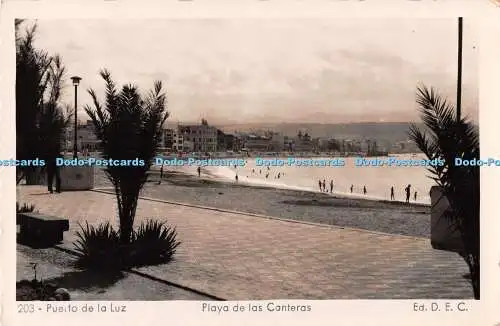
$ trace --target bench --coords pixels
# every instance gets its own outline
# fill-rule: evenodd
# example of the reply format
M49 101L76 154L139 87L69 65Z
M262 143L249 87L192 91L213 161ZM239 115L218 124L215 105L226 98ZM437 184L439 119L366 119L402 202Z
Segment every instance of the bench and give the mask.
M69 220L51 216L43 215L36 213L17 213L16 224L20 226L20 236L23 241L38 245L51 246L60 242L63 240L63 233L69 230Z

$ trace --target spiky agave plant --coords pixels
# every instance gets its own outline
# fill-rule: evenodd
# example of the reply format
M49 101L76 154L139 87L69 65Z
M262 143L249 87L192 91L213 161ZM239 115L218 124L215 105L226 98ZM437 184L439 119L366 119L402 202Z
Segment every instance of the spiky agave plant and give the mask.
M479 133L477 127L468 118L457 119L455 107L433 89L420 85L417 89L417 102L423 123L427 127L427 131L420 130L415 124L410 125L409 136L429 159L442 158L445 162L444 166L432 166L428 169L432 174L432 178L441 189L450 204L450 208L445 217L451 220L453 225L459 233L462 239L464 249L461 255L469 267L471 282L475 299L480 299L480 236L479 232L480 204L480 174L478 166L455 166L455 158L466 160L479 159L480 152L479 145Z

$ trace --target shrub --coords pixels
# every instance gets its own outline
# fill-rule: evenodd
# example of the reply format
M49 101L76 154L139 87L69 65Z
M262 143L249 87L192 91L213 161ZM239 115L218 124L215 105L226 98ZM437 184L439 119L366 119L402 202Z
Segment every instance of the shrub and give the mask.
M175 228L169 227L163 222L153 220L149 220L141 224L136 232L133 233L131 246L132 250L130 254L131 261L134 266L138 266L170 262L180 243L177 239L177 233Z
M36 300L47 301L52 299L57 288L54 284L46 283L33 279L32 281L26 280L22 280L16 283L16 300L21 301L32 301Z
M20 207L19 202L16 202L16 213L26 213L33 212L35 208L35 205L31 204L32 205L28 205L27 203L25 203L21 206Z
M85 228L79 223L80 231L76 232L77 239L74 244L76 252L80 255L77 261L77 265L88 268L111 269L121 268L122 264L120 252L119 239L119 235L108 222L107 222L96 227L90 226L87 221Z
M477 126L467 118L457 117L455 107L433 89L424 86L418 88L417 99L419 105L422 119L428 130L420 130L414 123L410 127L410 137L424 154L431 160L437 158L444 159L445 164L441 166L432 166L427 170L432 173L431 177L443 191L444 197L448 199L450 206L444 217L452 221L453 229L458 231L461 236L464 249L460 254L469 267L471 283L475 299L480 299L480 166L458 166L452 163L457 157L466 160L478 160L480 156L479 132Z
M120 242L120 234L107 222L96 227L87 224L85 228L80 225L81 230L77 232L77 240L74 245L79 256L77 263L78 267L100 269L115 270L124 269L141 266L167 263L172 260L177 248L181 243L176 240L177 236L176 228L168 227L165 222L161 222L153 220L149 220L142 223L137 230L132 233L131 242L126 244Z

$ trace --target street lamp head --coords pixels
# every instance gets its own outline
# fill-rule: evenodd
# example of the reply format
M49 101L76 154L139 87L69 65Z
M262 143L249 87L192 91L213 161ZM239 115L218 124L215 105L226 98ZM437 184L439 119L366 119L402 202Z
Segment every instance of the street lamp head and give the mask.
M74 86L78 86L80 82L81 79L83 79L77 76L73 76L72 78L71 76L71 79L73 83Z

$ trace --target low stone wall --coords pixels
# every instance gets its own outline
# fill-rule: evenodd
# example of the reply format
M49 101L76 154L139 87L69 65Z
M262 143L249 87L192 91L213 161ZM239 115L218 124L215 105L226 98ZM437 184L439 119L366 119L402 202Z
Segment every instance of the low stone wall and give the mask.
M459 253L463 251L463 242L459 233L449 219L444 216L444 213L450 210L450 205L441 188L437 186L433 186L430 191L431 203L431 244L434 249L455 252Z
M94 188L95 170L95 166L79 166L75 167L69 166L60 167L61 187L61 191L90 190ZM45 170L43 174L42 172L39 177L40 185L47 185L47 174ZM55 179L54 177L53 186L55 191Z
M95 166L82 166L76 167L66 166L61 168L60 172L61 180L61 191L82 190L90 190L94 188Z

